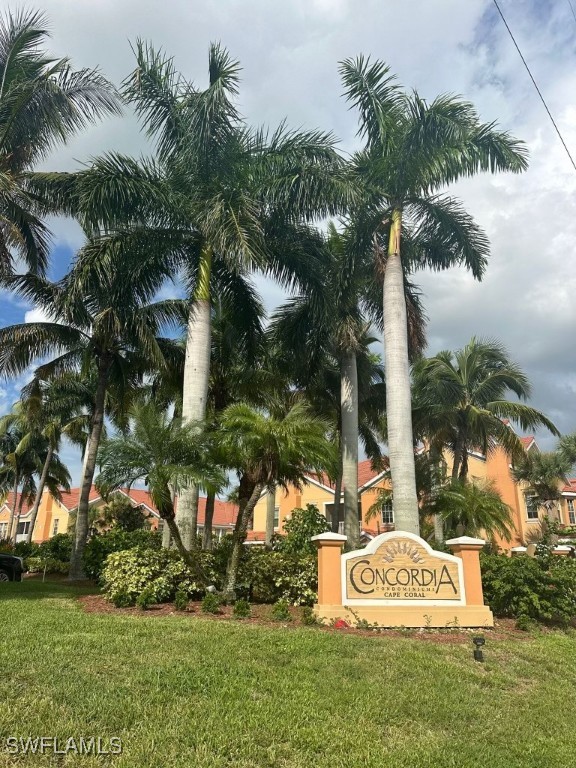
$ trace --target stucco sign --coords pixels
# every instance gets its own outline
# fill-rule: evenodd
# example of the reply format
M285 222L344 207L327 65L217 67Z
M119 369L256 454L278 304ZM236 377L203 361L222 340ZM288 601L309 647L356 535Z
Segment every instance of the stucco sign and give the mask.
M463 605L465 601L462 560L458 557L433 550L426 541L413 534L405 532L389 532L381 535L372 540L365 549L353 551L342 556L342 569L343 605L409 605L421 603L440 605Z

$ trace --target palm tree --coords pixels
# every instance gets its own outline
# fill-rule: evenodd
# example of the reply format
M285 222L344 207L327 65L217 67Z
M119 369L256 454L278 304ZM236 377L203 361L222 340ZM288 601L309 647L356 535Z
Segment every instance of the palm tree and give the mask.
M489 250L487 238L455 199L440 192L448 184L481 171L523 171L527 166L526 151L523 145L491 124L482 124L473 106L452 96L440 96L429 104L415 92L408 95L401 91L383 63L360 57L341 62L340 69L347 98L360 112L359 134L365 141L365 148L353 157L353 172L365 191L365 201L354 217L363 247L372 250L377 264L384 272L383 305L389 454L394 490L394 507L398 528L418 533L418 509L415 480L406 307L404 288L405 273L427 266L439 270L457 264L464 264L478 280L483 274Z
M333 474L336 462L336 453L333 445L325 437L331 425L314 415L306 404L298 401L281 420L241 403L231 405L223 413L219 421L218 442L229 466L237 472L239 480L238 493L238 514L234 531L232 548L227 568L225 595L230 598L234 597L241 551L255 506L264 489L275 483L284 488L289 484L301 487L307 473L327 471Z
M544 426L554 434L559 434L556 428L545 415L525 403L506 400L506 394L511 393L526 401L531 393L530 383L521 368L511 361L507 350L498 342L473 339L464 348L456 352L444 351L433 357L422 361L415 366L414 386L415 396L415 425L417 434L422 436L439 451L447 447L454 457L452 478L466 480L468 475L468 453L476 450L487 456L499 444L513 460L525 456L523 444L508 423L514 422L524 430Z
M225 484L225 474L215 465L209 442L203 433L199 433L196 425L178 423L169 416L166 411L151 402L135 404L129 411L130 425L127 431L103 441L99 454L100 473L97 478L97 484L106 495L124 485L130 486L139 481L144 481L161 518L165 520L175 544L184 561L197 573L200 564L183 543L176 521L173 489L180 493L191 483L212 490L217 490Z
M449 535L460 536L464 535L475 536L485 535L492 538L496 533L507 541L511 541L514 525L511 508L503 501L493 483L487 482L479 484L461 480L456 480L438 489L422 511L423 515L432 515L441 517Z
M133 266L125 263L112 262L105 275L88 270L80 258L69 273L56 284L33 274L11 277L8 283L18 294L42 308L52 320L48 321L14 325L0 329L0 372L6 376L18 375L39 358L56 356L36 369L36 376L41 379L53 378L68 370L80 370L86 375L95 370L95 387L92 414L81 483L74 549L71 564L70 579L83 577L82 556L88 532L88 513L89 495L95 470L98 447L102 436L108 391L112 385L128 399L145 371L164 367L165 361L158 340L159 330L166 325L180 327L186 316L186 305L176 300L147 303L154 289L142 287L135 292L131 277Z
M87 416L82 412L83 401L69 385L71 378L69 375L45 383L36 377L22 390L20 403L29 437L45 442L46 455L40 474L31 514L27 542L31 543L37 517L44 489L48 482L50 472L64 435L73 443L83 448L86 442L85 431L88 424Z
M140 162L118 155L108 155L80 174L49 174L35 181L35 190L51 193L55 210L80 216L85 225L108 228L117 250L144 255L149 280L153 274L159 281L184 264L191 298L189 314L182 409L185 420L200 423L205 417L208 398L211 340L211 304L215 288L228 290L231 282L255 267L278 278L287 286L308 279L321 253L319 237L304 223L314 217L336 214L340 203L349 197L349 186L343 178L343 162L334 150L334 137L319 132L295 133L282 126L272 133L246 128L235 105L239 84L240 65L219 44L209 47L209 86L200 91L175 71L172 59L139 41L136 47L137 68L125 83L124 95L142 121L147 134L156 141L157 160ZM193 488L180 499L179 516L184 541L191 547L195 544L196 511ZM316 268L317 280L322 272Z
M29 189L28 182L36 163L46 158L51 151L100 117L119 113L119 102L114 89L97 71L85 69L76 71L72 70L68 59L53 59L43 50L49 36L46 19L42 13L22 10L13 14L9 12L0 18L0 274L7 274L12 266L12 250L16 251L31 270L43 272L47 265L50 233L40 217L43 211L43 202Z
M358 470L359 400L365 395L373 380L373 374L367 379L359 375L360 357L364 356L364 376L369 358L368 346L374 341L368 334L370 324L382 329L382 305L379 293L381 286L375 279L374 266L371 254L358 254L348 248L347 236L339 233L332 222L328 228L325 279L320 286L313 284L306 295L296 297L277 310L273 318L272 331L280 346L290 348L300 360L305 349L305 374L307 386L321 367L327 355L333 354L339 371L338 429L342 470L337 479L344 489L344 525L349 547L357 549L361 540L358 519ZM411 352L420 352L424 342L423 320L418 297L411 285L406 285L406 301L410 308L408 315L412 319L411 338L417 340L417 347ZM375 422L384 415L385 401L381 398L371 415L363 408L364 423L370 415ZM336 487L336 513L340 500L340 488ZM373 458L380 458L379 446Z
M546 515L550 520L554 516L560 517L558 503L562 495L562 485L567 482L568 477L574 462L572 447L575 443L575 435L563 436L556 449L549 452L541 452L534 448L520 457L512 467L512 474L515 480L526 484L533 495L536 505L544 507Z
M70 483L70 476L66 467L43 433L33 411L35 407L25 398L15 404L11 412L0 419L0 445L3 450L3 464L0 468L0 484L5 487L11 481L13 488L13 496L7 537L16 540L18 523L25 501L37 500L44 486L48 486L55 497L59 499L61 487L69 491ZM36 517L33 513L29 525L27 540L31 542ZM39 486L36 485L35 477L39 477Z

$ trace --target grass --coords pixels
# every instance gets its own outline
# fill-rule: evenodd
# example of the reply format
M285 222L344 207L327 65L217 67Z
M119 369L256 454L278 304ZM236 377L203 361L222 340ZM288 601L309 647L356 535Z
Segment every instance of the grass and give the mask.
M576 707L576 639L574 634L538 633L525 640L487 640L485 665L472 661L472 645L438 644L406 638L365 637L319 631L313 628L288 629L181 616L157 617L85 613L74 597L81 591L60 583L26 582L0 586L0 701L0 766L71 766L243 768L336 768L393 766L397 768L556 768L573 765L576 740L572 721ZM124 745L121 756L7 755L5 738L48 734L64 743L68 737L119 737Z

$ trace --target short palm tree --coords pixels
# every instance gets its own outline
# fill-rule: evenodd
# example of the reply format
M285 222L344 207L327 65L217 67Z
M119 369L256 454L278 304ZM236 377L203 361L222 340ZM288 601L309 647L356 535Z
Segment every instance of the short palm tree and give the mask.
M174 491L180 493L192 483L200 487L216 491L225 484L225 473L216 466L206 436L198 432L197 425L183 424L174 421L166 411L151 402L134 404L129 413L129 429L103 441L99 454L100 473L97 478L97 484L106 494L124 485L130 486L139 481L145 483L161 518L166 522L176 547L186 563L197 572L199 562L183 543L175 518Z
M38 276L24 275L10 278L9 285L21 296L42 308L51 319L50 321L19 324L0 329L0 373L7 377L22 373L32 363L42 358L52 358L35 370L39 379L56 377L65 371L79 370L88 377L94 369L95 387L90 429L83 470L74 549L71 564L70 579L83 577L82 556L88 532L88 511L89 495L95 469L98 448L103 431L107 394L112 386L127 399L141 380L143 372L164 367L165 361L158 340L160 330L166 325L180 327L186 316L186 305L176 300L147 303L154 288L135 290L130 277L131 269L127 264L114 262L104 275L88 271L80 258L72 269L61 281L54 283Z
M0 418L0 448L3 452L0 470L0 485L6 486L11 481L13 496L7 537L16 539L19 518L25 501L34 502L27 538L29 543L32 539L33 531L37 513L37 501L46 485L55 497L59 499L61 489L70 490L70 474L41 427L33 404L28 398L15 403L11 412ZM38 485L35 478L39 478Z
M238 495L238 514L233 535L233 543L227 569L225 593L230 599L234 596L241 551L255 507L264 489L275 483L282 487L292 484L299 488L305 481L305 475L311 472L327 472L333 476L337 459L335 447L325 438L331 426L322 419L314 416L309 407L299 401L280 419L242 403L230 405L221 416L217 433L220 449L229 467L235 470L239 478Z
M575 443L575 435L561 437L559 445L554 451L542 452L534 448L520 457L514 464L512 468L512 475L517 482L524 483L534 499L536 505L544 508L546 516L552 519L559 516L558 502L562 495L562 486L566 483L574 462L570 447Z
M457 200L440 191L457 179L484 171L522 171L527 167L525 147L507 134L496 130L495 125L481 123L472 105L452 96L440 96L428 104L416 93L406 94L400 90L384 64L361 57L341 62L340 69L347 99L360 113L359 135L365 140L365 148L353 157L353 173L365 194L365 202L352 215L361 246L372 251L378 267L384 271L383 305L389 454L394 492L394 510L398 528L417 533L419 529L414 463L406 306L404 295L405 273L428 266L437 271L459 263L466 266L478 280L483 274L489 250L487 238Z
M429 503L422 510L422 514L438 516L443 520L446 531L449 536L487 536L491 538L496 534L507 541L511 540L514 527L514 523L511 509L502 499L492 483L477 484L466 481L456 480L436 490Z
M0 274L7 274L12 266L12 256L15 251L33 271L42 271L46 268L49 249L49 231L41 218L45 202L30 190L29 181L35 165L42 160L57 146L64 143L77 132L100 117L119 113L119 102L114 89L98 72L91 70L72 70L68 59L53 59L43 50L49 35L45 17L41 13L22 10L13 14L9 12L0 19Z
M514 422L524 430L545 427L557 436L558 430L545 415L525 403L505 399L509 392L524 401L530 396L531 388L525 373L512 361L506 349L498 342L472 339L464 348L455 352L443 351L431 358L420 361L415 367L414 378L415 423L416 433L440 451L446 447L454 457L452 478L468 479L468 455L470 451L479 451L486 456L499 444L512 459L521 459L525 454L522 443L509 423Z

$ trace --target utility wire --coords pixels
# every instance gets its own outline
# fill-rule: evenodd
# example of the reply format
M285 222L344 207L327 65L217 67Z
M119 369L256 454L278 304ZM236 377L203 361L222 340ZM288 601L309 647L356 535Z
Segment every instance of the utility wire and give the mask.
M543 104L550 119L575 171L576 169L576 164L556 123L538 86L526 61L520 49L497 1L498 0L493 0L493 1L504 24L515 46L522 61Z
M576 13L574 9L574 7L571 1L572 0L567 0L567 1L569 5L573 16L576 23Z

